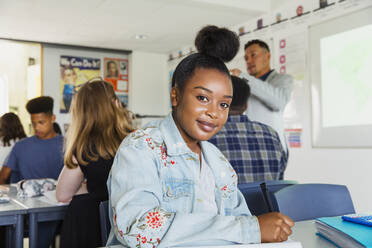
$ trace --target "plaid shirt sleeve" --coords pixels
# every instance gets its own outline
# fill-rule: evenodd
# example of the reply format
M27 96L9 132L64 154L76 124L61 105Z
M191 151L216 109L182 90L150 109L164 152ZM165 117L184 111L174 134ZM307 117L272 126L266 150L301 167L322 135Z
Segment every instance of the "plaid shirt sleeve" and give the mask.
M251 121L244 115L238 115L236 116L230 116L223 129L216 135L209 140L212 143L217 146L229 161L237 173L239 183L243 183L262 180L279 180L283 179L287 161L287 155L282 146L278 135L276 131L267 125L257 122Z

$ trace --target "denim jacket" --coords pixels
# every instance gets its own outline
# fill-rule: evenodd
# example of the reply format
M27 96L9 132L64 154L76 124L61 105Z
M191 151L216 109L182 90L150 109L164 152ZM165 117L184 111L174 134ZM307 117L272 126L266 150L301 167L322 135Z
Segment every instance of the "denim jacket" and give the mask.
M223 155L215 146L208 142L200 142L204 157L211 169L215 179L215 196L218 214L193 211L193 206L202 199L195 199L195 187L200 169L199 157L188 148L176 126L171 115L160 121L151 123L145 127L132 133L122 142L117 153L107 182L109 193L109 214L112 228L107 245L111 245L120 243L130 247L159 247L205 245L224 245L242 243L260 243L260 231L257 218L251 215L243 196L237 188L237 175L229 163Z

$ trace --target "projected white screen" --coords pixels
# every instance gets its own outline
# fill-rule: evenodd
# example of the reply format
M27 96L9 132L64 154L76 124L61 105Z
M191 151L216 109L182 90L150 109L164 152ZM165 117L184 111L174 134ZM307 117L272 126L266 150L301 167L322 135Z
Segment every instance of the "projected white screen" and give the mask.
M363 125L372 124L372 29L372 25L368 25L359 28L322 38L320 41L321 83L321 88L322 94L321 98L322 104L322 127L329 127Z

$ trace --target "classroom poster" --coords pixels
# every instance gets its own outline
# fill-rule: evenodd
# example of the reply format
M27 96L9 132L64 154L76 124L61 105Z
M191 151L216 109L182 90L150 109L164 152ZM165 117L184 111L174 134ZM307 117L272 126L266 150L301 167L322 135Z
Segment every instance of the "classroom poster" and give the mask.
M101 60L96 58L79 57L71 56L64 56L64 55L60 57L60 113L68 113L69 111L72 99L75 89L77 86L86 82L90 79L101 76L100 75Z
M129 89L128 80L128 60L126 59L110 58L104 58L104 80L111 83L113 86L116 94L122 103L126 106L128 105L128 93Z

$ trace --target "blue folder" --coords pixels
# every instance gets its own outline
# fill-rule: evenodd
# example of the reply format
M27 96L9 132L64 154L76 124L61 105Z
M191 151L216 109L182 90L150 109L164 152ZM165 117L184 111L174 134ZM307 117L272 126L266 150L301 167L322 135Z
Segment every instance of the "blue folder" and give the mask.
M372 247L372 227L371 227L364 225L354 223L347 221L342 220L341 216L336 216L338 217L328 217L318 218L317 221L319 221L329 226L330 227L342 232L358 242L362 245L368 248L368 247ZM327 237L332 240L331 241L335 242L337 240L333 240L335 239Z

